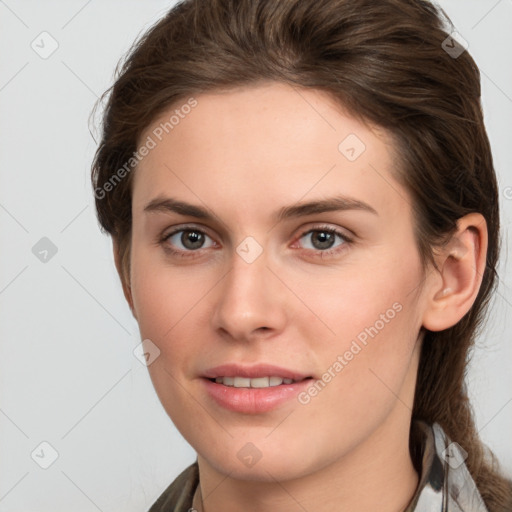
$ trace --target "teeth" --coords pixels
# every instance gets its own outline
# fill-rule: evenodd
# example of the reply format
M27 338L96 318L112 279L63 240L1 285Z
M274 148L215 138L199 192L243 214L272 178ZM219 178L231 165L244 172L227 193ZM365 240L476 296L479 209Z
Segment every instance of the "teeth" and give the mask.
M269 382L270 378L268 377L263 377L259 378L248 379L246 380L250 380L250 387L257 388L261 388L268 387L270 386ZM242 386L237 386L240 387Z
M241 387L251 387L251 380L250 378L240 377L234 377L234 384L233 382L234 387L240 388Z
M241 388L261 388L272 387L284 384L291 384L296 381L291 379L278 377L279 376L273 376L267 377L254 378L238 377L217 377L214 382L227 386Z

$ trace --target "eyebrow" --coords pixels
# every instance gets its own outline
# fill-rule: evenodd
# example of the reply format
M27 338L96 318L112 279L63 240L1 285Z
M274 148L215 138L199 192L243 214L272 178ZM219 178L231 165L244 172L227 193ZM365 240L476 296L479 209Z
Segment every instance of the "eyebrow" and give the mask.
M356 199L344 196L335 196L329 198L307 202L299 203L289 206L283 207L274 214L274 218L278 221L321 213L335 211L357 210L366 211L378 216L377 211L367 203ZM208 209L195 205L168 197L157 197L149 202L144 208L144 212L173 212L181 215L194 217L199 219L214 220L215 215L211 214Z

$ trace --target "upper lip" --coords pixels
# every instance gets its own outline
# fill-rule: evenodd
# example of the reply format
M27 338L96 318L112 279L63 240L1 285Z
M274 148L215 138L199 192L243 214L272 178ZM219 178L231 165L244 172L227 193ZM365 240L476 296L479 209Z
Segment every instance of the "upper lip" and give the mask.
M219 377L235 377L256 378L269 376L273 376L291 379L297 382L311 376L303 373L269 364L262 363L248 366L232 363L227 363L209 369L204 372L203 377L210 379L213 379Z

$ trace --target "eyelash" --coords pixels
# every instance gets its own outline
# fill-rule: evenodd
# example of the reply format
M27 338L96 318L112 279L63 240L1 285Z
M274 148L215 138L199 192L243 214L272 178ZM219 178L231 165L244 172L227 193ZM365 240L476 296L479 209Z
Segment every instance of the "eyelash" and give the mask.
M335 255L347 249L346 246L351 244L354 241L344 233L337 229L330 226L316 226L305 231L296 239L299 240L311 233L316 233L320 232L333 234L342 239L343 243L336 248L323 250L317 249L305 249L308 251L313 251L313 256L323 258L327 256ZM187 227L185 226L167 233L160 238L159 243L160 245L164 246L164 250L176 257L184 258L197 257L194 255L202 250L188 250L186 251L171 249L167 241L174 235L181 232L195 232L200 233L211 238L206 232L201 229L194 227Z

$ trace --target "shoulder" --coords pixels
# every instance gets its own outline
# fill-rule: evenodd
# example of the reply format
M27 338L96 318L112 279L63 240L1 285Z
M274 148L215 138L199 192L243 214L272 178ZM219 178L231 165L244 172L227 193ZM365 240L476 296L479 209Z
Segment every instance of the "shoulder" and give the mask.
M198 484L199 478L198 466L196 461L182 472L165 490L149 510L148 512L187 512L192 506L192 501L195 490Z

